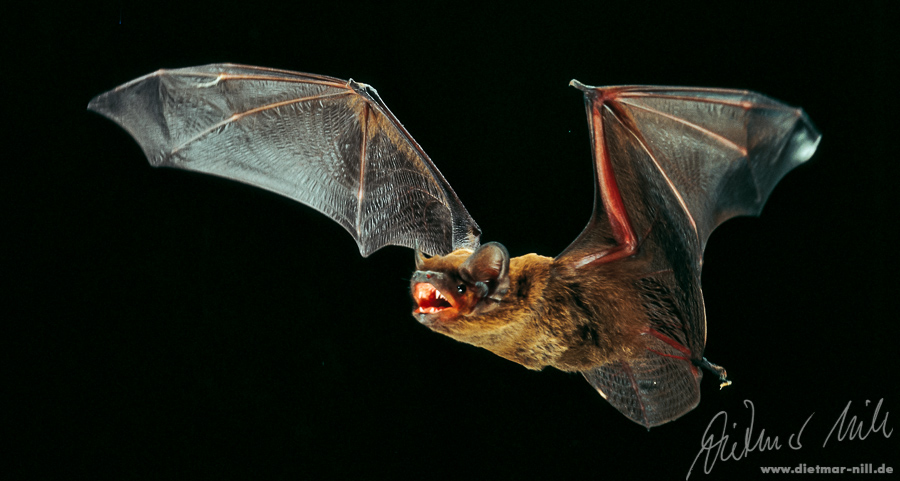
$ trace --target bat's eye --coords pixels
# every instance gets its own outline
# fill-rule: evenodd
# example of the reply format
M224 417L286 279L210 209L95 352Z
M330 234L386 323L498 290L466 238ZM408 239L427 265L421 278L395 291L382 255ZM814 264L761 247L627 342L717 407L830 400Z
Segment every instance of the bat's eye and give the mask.
M462 294L466 292L466 286L463 284L461 284L457 286L457 290L459 294Z

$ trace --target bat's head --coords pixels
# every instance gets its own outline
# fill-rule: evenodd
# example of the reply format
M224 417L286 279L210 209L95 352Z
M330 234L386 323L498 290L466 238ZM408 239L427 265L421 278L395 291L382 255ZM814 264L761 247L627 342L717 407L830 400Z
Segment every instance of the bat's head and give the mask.
M509 255L507 249L499 243L487 243L476 250L460 249L445 256L424 257L416 252L416 271L411 278L411 293L416 304L412 315L421 323L436 331L455 337L463 327L465 319L480 316L496 309L509 288Z

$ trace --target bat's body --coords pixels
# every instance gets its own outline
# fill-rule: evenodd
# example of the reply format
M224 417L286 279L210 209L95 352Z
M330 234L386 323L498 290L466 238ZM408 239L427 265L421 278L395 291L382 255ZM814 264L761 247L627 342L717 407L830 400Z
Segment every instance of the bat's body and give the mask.
M417 249L411 292L417 304L412 316L432 330L486 349L533 370L551 367L581 373L619 411L648 428L680 417L698 404L701 367L715 371L724 382L724 370L703 359L706 325L700 281L703 248L712 229L732 216L757 214L780 177L813 154L820 137L803 112L749 91L661 87L588 87L572 81L585 95L592 140L596 191L594 213L586 229L568 248L554 258L533 254L512 258L500 243L479 244L480 229L424 152L367 85L322 76L235 65L212 65L150 74L95 98L88 107L115 120L136 137L153 165L166 165L219 175L278 192L318 209L343 225L356 239L364 256L389 243Z
M463 315L452 307L428 314L429 307L418 307L412 314L422 323L457 340L485 348L500 356L532 369L540 369L550 366L566 371L581 371L627 358L642 344L641 328L631 322L642 309L630 272L620 270L590 275L575 273L556 263L552 258L530 254L509 260L509 285L507 291L495 304L494 308L482 313L467 313ZM466 310L465 302L453 294L461 280L443 284L433 278L458 270L460 264L470 257L471 251L461 250L444 257L439 256L423 260L412 280L412 290L418 299L423 284L431 284L448 293L443 296L463 305L462 310ZM425 296L430 296L430 290L425 288Z

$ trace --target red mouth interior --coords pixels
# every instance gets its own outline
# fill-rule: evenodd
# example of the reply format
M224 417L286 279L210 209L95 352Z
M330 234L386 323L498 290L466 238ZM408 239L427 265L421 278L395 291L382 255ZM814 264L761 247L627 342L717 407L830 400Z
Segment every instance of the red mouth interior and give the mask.
M418 283L414 289L413 296L418 306L417 312L422 313L435 313L453 306L433 285L426 283Z

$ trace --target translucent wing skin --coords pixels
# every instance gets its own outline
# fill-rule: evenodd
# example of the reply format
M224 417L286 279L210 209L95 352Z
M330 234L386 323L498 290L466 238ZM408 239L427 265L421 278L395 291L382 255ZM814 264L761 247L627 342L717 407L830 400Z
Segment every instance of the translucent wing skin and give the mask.
M574 81L574 85L584 91L591 130L596 179L594 215L585 230L555 261L579 271L581 275L625 275L629 292L637 292L645 315L640 321L645 348L628 359L583 372L587 380L615 407L633 420L649 428L678 418L698 404L706 325L700 279L702 256L708 236L720 223L736 215L757 215L778 181L790 170L811 157L821 137L804 112L754 92L730 90L639 86L589 87Z
M460 247L477 248L481 231L436 167L379 98L375 90L365 84L323 76L240 65L216 64L173 70L161 70L132 81L94 98L87 107L115 121L137 140L152 165L173 167L216 175L270 190L315 208L342 225L355 238L363 257L388 244L417 248L428 254L446 254Z

